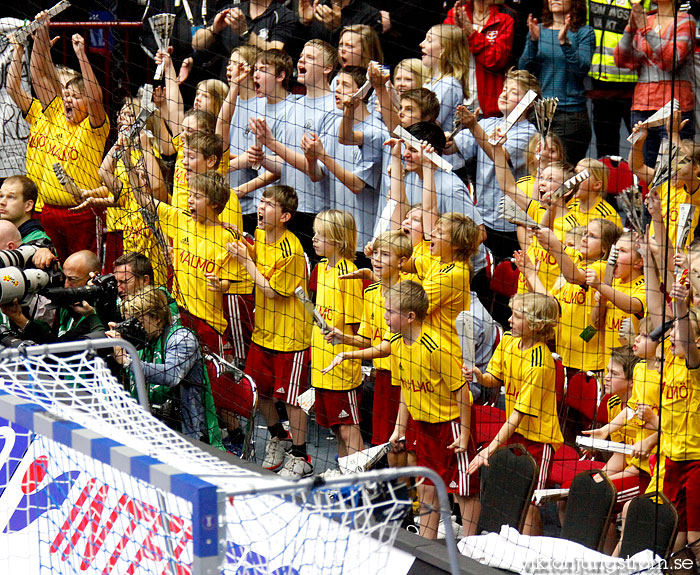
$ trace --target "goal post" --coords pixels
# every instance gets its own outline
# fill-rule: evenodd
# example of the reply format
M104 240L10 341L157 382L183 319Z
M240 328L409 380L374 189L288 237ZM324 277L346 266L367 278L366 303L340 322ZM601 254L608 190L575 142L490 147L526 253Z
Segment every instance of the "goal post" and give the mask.
M451 532L450 509L444 485L433 471L421 468L390 469L324 479L319 477L292 482L236 466L199 448L151 416L122 387L91 349L68 356L53 354L51 346L42 346L43 352L18 353L14 350L0 350L0 515L0 572L28 575L49 573L195 575L335 575L408 574L415 557L392 546L403 517L412 504L401 477L426 477L437 485L447 533L449 561L457 574L457 552Z

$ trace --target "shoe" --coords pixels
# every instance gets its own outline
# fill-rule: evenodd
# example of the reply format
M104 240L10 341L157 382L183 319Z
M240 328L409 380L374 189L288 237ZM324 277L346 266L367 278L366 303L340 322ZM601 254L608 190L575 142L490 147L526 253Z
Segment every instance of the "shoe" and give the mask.
M272 437L268 442L265 449L265 455L262 466L266 469L273 471L278 469L283 463L285 459L286 453L292 446L292 442L291 438L285 439L280 439L276 437Z
M300 479L309 476L313 474L313 467L311 464L309 456L303 457L298 457L288 454L282 468L279 472L279 476L288 479Z

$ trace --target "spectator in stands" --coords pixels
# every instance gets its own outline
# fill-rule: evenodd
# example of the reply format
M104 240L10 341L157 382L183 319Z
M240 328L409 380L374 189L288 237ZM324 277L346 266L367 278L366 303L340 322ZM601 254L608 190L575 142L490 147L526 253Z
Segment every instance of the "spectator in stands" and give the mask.
M569 211L575 215L579 225L587 225L592 219L601 218L609 220L619 227L623 227L621 218L613 207L604 198L604 193L607 188L608 172L607 167L601 161L590 158L584 158L576 165L575 170L577 174L587 170L590 175L578 185L575 195L567 204Z
M394 334L390 339L392 379L399 380L401 387L401 399L395 427L390 440L395 449L401 449L400 440L405 437L405 448L415 445L417 465L431 468L439 474L459 505L465 534L475 534L479 504L474 497L478 490L477 476L468 477L467 461L474 461L476 450L473 435L471 396L468 385L460 376L458 359L461 355L457 343L426 320L429 305L428 296L418 282L402 281L387 291L385 319L390 331ZM437 538L439 518L439 504L435 487L429 480L417 487L421 506L420 535L432 539Z
M135 318L141 323L147 334L147 343L139 353L152 414L177 431L190 438L199 440L222 449L221 436L208 377L197 335L192 330L172 322L167 296L163 291L153 287L146 287L122 301L122 313L126 319ZM122 348L114 347L114 358L123 367L130 368L131 358ZM108 331L107 336L115 338L122 337L118 331ZM137 395L133 381L131 387L132 395Z
M65 87L61 85L51 59L47 16L41 15L32 54L32 85L44 110L40 115L30 116L30 122L40 121L38 137L29 146L40 146L44 150L38 154L41 167L35 166L28 172L39 188L39 201L42 205L42 223L62 259L77 250L86 248L96 250L97 219L92 209L73 210L79 203L59 182L52 166L58 162L81 189L93 189L100 185L98 171L109 129L109 122L103 104L102 89L95 76L87 56L84 39L78 34L73 35L72 44L80 65L82 76L68 81ZM29 114L32 103L31 96L22 90L12 70L19 71L13 66L8 83L8 92L25 114ZM21 58L21 48L16 47L15 59ZM55 101L63 104L62 110L58 105Z
M220 80L209 78L198 83L195 95L193 102L192 109L205 111L217 116L228 93L229 89L226 83Z
M218 76L222 80L226 79L226 70L229 56L234 48L247 44L263 50L274 49L284 49L286 44L294 35L296 23L294 13L282 3L271 0L249 0L240 3L233 1L217 3L218 12L208 20L207 25L197 30L192 40L192 45L195 51L207 50L220 58L221 64Z
M395 67L392 74L393 85L398 93L402 93L408 90L422 88L430 79L431 74L429 69L427 69L419 58L402 59Z
M634 4L622 38L615 50L615 63L619 66L635 71L640 75L635 87L632 105L632 125L646 119L671 100L671 94L679 103L683 118L688 121L681 133L683 139L692 138L694 134L694 90L693 53L695 30L695 20L686 12L676 12L674 0L657 0L658 11L647 14L641 3ZM655 167L657 154L661 139L665 132L663 127L649 128L644 153L644 163Z
M383 62L383 54L381 44L377 32L369 26L356 24L343 28L340 34L338 46L338 59L341 68L348 66L354 66L367 68L370 61Z
M622 37L634 4L631 0L609 3L605 0L589 0L588 5L589 10L588 23L594 30L596 43L589 74L592 80L592 89L587 93L592 103L593 130L596 141L597 157L612 155L619 155L619 137L621 122L625 123L627 129L631 134L632 126L630 116L633 94L638 76L636 71L616 65L614 53ZM651 2L646 0L643 4L648 8Z
M307 173L307 163L301 147L302 136L306 133L323 134L328 117L336 111L335 98L330 86L330 81L336 70L337 54L334 48L322 40L310 40L304 47L297 65L297 81L306 87L306 94L301 98L288 101L285 119L280 123L278 135L262 120L255 120L250 127L261 143L276 155L278 161L273 161L268 155L265 165L280 175L280 183L298 190L298 211L289 229L300 239L305 252L314 261L315 256L311 242L311 232L316 214L330 206L329 186L327 180L314 181ZM280 59L291 60L286 54L280 53Z
M461 29L456 26L442 24L432 27L421 44L423 64L431 71L431 80L423 86L434 92L440 102L440 113L436 121L446 131L451 130L457 106L463 103L466 97L468 105L473 105L476 92L470 92L469 81L469 48L467 40Z
M584 0L549 0L543 7L542 23L532 16L528 18L529 33L525 48L519 60L519 67L526 69L538 77L544 98L559 98L552 129L563 141L566 151L566 160L573 165L585 156L591 139L591 129L583 83L590 69L595 40L593 28L586 25L586 6Z
M559 314L558 304L553 298L540 294L516 294L512 300L511 333L504 334L486 372L464 366L462 372L467 381L472 381L473 374L477 374L477 382L488 387L505 385L507 420L487 447L481 450L469 463L469 473L473 474L482 465L487 464L489 456L500 446L512 443L519 443L525 446L537 463L540 471L536 488L544 489L551 470L553 452L564 442L557 416L555 384L555 362L545 343L553 336ZM524 530L526 534L537 535L542 533L541 516L537 507L530 505Z
M5 178L0 189L0 220L8 220L17 227L21 235L23 243L30 243L36 240L51 241L39 220L32 217L38 196L38 187L28 176L16 175Z
M500 116L502 112L498 105L498 98L502 91L506 71L513 59L512 51L515 27L514 14L507 8L502 5L503 0L459 0L448 13L445 24L454 24L461 28L468 40L470 58L469 67L471 92L477 91L474 106L480 108L484 117Z
M309 350L311 339L311 324L301 302L295 295L295 290L301 288L307 293L308 274L306 260L299 240L287 228L287 223L294 215L298 203L296 192L288 186L269 186L264 191L258 210L258 228L256 232L254 249L244 242L230 242L226 248L232 259L244 266L255 282L255 328L245 370L256 381L260 395L259 407L271 435L266 445L263 467L270 470L278 470L288 456L296 462L312 464L307 458L306 439L307 416L297 403L297 398L308 386ZM284 401L290 423L290 432L285 429L274 406L275 400Z

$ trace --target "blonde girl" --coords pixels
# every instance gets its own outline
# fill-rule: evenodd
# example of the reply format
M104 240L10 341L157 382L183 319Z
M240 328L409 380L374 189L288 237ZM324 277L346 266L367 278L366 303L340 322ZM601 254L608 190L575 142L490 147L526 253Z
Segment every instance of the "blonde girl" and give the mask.
M211 113L216 116L221 108L228 92L228 86L222 81L215 79L207 79L202 81L197 84L195 97L193 105L193 109L206 111Z
M322 373L323 368L330 364L336 354L351 351L354 346L347 344L333 345L332 331L338 330L346 335L356 336L362 318L363 302L362 282L358 279L340 279L358 270L354 263L357 233L354 218L349 212L338 210L327 210L318 214L314 222L313 248L322 259L317 266L317 282L316 309L331 328L331 332L322 332L320 327L314 326L312 333L311 356L311 382L315 390L315 406L317 422L322 426L333 430L338 440L338 456L342 457L363 449L364 445L360 431L360 387L362 383L361 361L356 359L343 362L337 369L327 373Z
M422 52L421 61L430 70L431 80L423 86L435 92L441 105L441 111L437 122L446 130L451 130L453 124L455 111L458 105L462 104L466 98L468 105L474 101L471 97L468 83L469 73L469 50L467 38L459 27L452 25L441 24L432 27L427 33L425 38L420 45Z
M374 29L369 26L357 24L355 25L346 26L341 32L339 39L338 50L338 57L340 61L341 67L350 66L358 66L366 68L370 61L383 62L383 53L378 35Z
M393 74L393 83L396 90L400 93L413 89L421 88L430 81L431 75L430 70L425 67L420 59L416 58L408 58L399 62L394 69Z

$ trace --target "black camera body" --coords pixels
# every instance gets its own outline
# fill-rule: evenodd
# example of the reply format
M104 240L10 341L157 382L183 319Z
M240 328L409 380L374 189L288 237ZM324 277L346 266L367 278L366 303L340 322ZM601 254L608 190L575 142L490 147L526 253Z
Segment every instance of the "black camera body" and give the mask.
M59 307L68 306L85 301L92 305L114 301L118 297L117 282L114 273L92 277L92 284L76 288L54 287L44 289L39 293L51 301L54 306Z
M134 345L137 350L142 349L147 344L148 336L143 324L135 317L131 317L115 325L113 330L120 334L121 338Z

